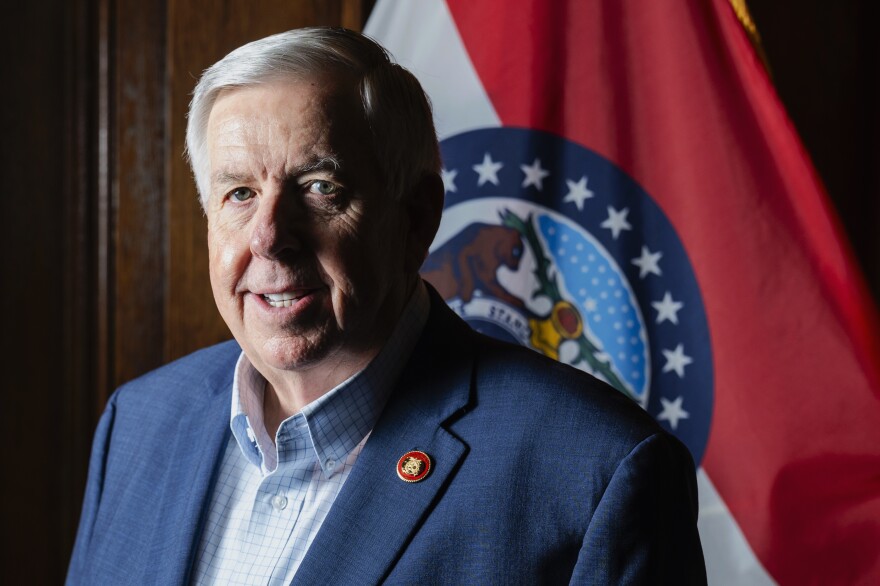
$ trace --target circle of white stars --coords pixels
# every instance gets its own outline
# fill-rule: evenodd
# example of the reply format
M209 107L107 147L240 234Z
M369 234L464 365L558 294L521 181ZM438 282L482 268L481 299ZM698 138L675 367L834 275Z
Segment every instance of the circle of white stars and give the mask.
M652 248L649 244L643 244L639 256L629 261L639 269L639 280L663 276L662 264L663 252ZM575 207L579 212L583 212L587 201L595 197L595 192L588 187L590 178L583 173L579 178L571 177L565 178L567 192L562 201ZM659 325L667 323L674 327L679 326L679 313L684 307L684 303L675 299L672 291L666 291L662 299L651 301L652 308L656 311L655 324ZM623 233L634 231L629 219L630 208L625 207L618 209L609 205L605 209L606 218L599 224L600 228L609 230L612 240L618 240ZM686 376L686 368L693 363L693 358L686 354L683 344L679 343L672 349L665 348L661 350L666 361L661 372L684 380ZM485 152L481 161L470 167L476 175L476 187L481 187L488 183L500 186L499 172L506 166L504 162L494 159L490 152ZM518 165L522 175L521 188L533 188L542 192L545 180L552 175L551 169L545 168L539 158L535 158L531 163ZM674 399L660 398L662 409L657 416L658 420L667 422L672 430L676 430L681 421L689 418L690 414L683 408L684 398L679 396ZM445 193L458 193L456 181L460 179L458 169L444 169L440 170ZM588 300L586 307L588 313L592 309Z

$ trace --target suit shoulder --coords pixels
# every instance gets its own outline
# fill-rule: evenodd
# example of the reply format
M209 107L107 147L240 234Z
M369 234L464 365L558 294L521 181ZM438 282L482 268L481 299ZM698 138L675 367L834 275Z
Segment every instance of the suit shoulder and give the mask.
M187 402L195 393L231 385L235 364L241 352L240 346L233 340L231 340L198 350L142 375L120 386L111 398L111 402L119 406L139 407L143 405L165 405L173 407L177 402Z
M550 358L528 348L479 336L477 378L479 401L483 404L493 404L495 409L515 413L528 420L530 424L553 428L562 422L569 431L568 437L601 437L620 440L620 449L627 450L653 434L665 433L655 420L634 401L605 382L583 371Z

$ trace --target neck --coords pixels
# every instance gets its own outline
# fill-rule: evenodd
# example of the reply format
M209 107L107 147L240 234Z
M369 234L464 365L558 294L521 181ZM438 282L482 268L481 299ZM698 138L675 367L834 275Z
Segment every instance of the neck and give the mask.
M263 406L265 427L270 437L274 437L279 426L284 420L301 411L303 407L316 400L367 366L378 351L358 361L338 361L334 365L326 364L327 368L316 368L290 373L283 377L273 377L275 381L267 381L264 397Z
M417 274L415 279L410 280L392 302L396 309L388 314L387 327L381 329L373 340L361 351L336 351L315 364L301 369L268 373L267 382L263 406L265 427L270 437L274 437L281 423L349 378L366 367L378 354L390 336L418 282Z

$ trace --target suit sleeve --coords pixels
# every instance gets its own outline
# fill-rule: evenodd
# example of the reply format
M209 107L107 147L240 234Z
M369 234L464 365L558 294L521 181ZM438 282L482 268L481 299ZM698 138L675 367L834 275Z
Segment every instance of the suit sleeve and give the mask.
M571 584L674 584L678 585L707 584L706 572L697 527L698 504L694 465L687 448L667 434L658 433L650 436L637 445L619 465L601 499L587 530L571 580Z
M103 490L106 459L115 417L115 395L109 402L99 421L94 438L90 458L86 489L75 543L69 567L66 583L69 586L86 582L85 578L89 563L89 547Z

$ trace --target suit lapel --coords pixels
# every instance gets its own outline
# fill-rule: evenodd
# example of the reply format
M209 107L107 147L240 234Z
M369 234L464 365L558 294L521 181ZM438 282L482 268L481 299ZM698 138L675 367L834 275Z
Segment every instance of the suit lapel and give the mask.
M442 488L450 481L467 451L467 446L441 426L469 404L473 364L472 333L469 327L453 315L436 293L432 293L431 314L420 339L384 411L293 580L297 584L379 583L388 573L415 532L429 514ZM411 450L421 450L432 458L432 472L419 483L406 483L397 476L396 467L399 457Z
M144 583L169 584L189 583L190 574L204 523L208 500L229 436L230 392L235 362L216 371L217 375L206 381L200 401L196 401L181 417L175 439L174 454L166 471L164 482L155 488L162 491L149 559L153 562L146 570Z

